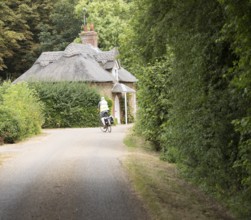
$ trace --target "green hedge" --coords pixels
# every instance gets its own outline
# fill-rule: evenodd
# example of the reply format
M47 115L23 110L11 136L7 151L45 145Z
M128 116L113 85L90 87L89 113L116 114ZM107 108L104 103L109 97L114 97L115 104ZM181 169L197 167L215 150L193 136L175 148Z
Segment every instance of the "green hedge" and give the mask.
M169 94L170 82L170 68L171 58L164 58L156 61L153 65L142 68L142 75L138 75L139 81L138 85L140 89L138 92L138 103L140 107L137 113L138 115L136 123L136 130L144 136L146 140L151 141L153 145L156 150L161 150L161 140L163 133L163 129L165 128L168 117L168 111L170 107Z
M43 117L42 110L43 112L43 107L42 103L38 99L35 90L29 88L26 83L12 85L8 82L4 82L0 87L0 138L1 142L12 143L30 136L39 133L43 122Z
M43 126L45 128L53 128L76 127L93 127L98 126L99 122L99 117L97 109L98 104L100 97L98 93L94 89L90 88L87 84L75 82L60 82L56 83L33 83L29 85L37 91L41 101L45 104L45 122Z
M139 85L138 98L139 110L137 120L137 128L146 138L154 143L156 148L163 151L162 158L177 163L183 175L193 182L199 185L206 191L223 200L240 219L250 219L251 215L251 64L251 1L185 1L179 0L175 1L167 0L154 1L143 0L134 2L139 4L132 23L133 37L134 42L127 46L129 52L138 47L134 57L131 69L138 71ZM145 67L142 72L137 68L138 63ZM158 61L161 57L166 59Z

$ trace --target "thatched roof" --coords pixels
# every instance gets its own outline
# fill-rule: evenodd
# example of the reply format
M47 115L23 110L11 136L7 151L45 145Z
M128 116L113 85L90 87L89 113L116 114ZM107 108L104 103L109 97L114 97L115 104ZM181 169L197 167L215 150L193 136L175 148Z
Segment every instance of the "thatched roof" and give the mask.
M114 67L115 63L115 61L110 61L106 62L106 63L102 65L104 69L109 70L110 70Z
M97 61L103 63L103 64L109 61L113 61L117 59L116 58L118 55L119 54L117 49L115 48L109 51L106 51L102 52L102 51L96 54L95 57Z
M64 51L50 52L43 52L30 69L13 82L16 83L22 81L49 81L53 82L62 81L74 81L97 82L114 82L116 81L110 72L105 69L112 69L115 62L116 57L118 53L116 49L109 51L102 51L97 48L95 48L90 45L72 43L68 45ZM131 75L127 70L121 69L119 71L119 75L121 71L121 77L119 76L123 82L135 82L136 78Z
M112 76L98 65L96 65L95 61L89 58L82 57L84 56L80 54L75 56L67 57L62 56L57 62L50 63L50 64L46 66L42 66L38 63L36 63L26 72L15 81L13 82L26 81L50 81L54 82L61 81L76 81L99 82L113 82L114 80Z
M42 66L46 66L50 63L54 62L61 58L62 54L63 56L63 51L57 51L53 52L46 52L42 53L38 59L36 60L35 64L37 63L41 65Z
M121 67L118 71L118 76L120 77L118 77L120 82L136 82L138 81L135 76L134 76L129 72L125 69Z
M112 92L115 93L135 93L135 90L121 83L116 83L112 89Z
M93 57L102 51L94 47L89 44L82 44L72 43L68 45L64 51L64 56L68 57L76 55L81 54L85 56L89 56L93 58L95 58Z

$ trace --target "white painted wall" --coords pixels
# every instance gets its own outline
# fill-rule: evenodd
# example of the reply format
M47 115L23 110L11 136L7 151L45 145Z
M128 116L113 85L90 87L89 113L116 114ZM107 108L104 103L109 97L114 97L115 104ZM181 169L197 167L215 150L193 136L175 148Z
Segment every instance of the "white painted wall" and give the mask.
M115 98L114 114L114 116L117 120L118 124L121 124L120 113L120 103L118 95L116 95Z

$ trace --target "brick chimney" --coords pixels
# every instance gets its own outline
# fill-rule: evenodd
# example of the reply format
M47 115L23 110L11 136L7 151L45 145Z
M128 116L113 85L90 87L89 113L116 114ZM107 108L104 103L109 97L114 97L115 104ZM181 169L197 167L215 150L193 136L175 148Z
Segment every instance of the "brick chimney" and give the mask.
M94 30L94 25L92 24L90 24L90 27L88 31L88 26L86 25L84 25L84 31L82 31L79 35L83 44L90 44L94 47L98 47L98 36L96 32Z

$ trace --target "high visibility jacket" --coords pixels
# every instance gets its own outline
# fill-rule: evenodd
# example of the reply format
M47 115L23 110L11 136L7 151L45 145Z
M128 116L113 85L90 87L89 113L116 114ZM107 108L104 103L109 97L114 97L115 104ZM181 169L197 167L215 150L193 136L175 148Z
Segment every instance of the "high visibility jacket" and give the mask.
M106 111L110 110L109 109L107 102L108 101L103 100L102 99L99 103L100 112Z

